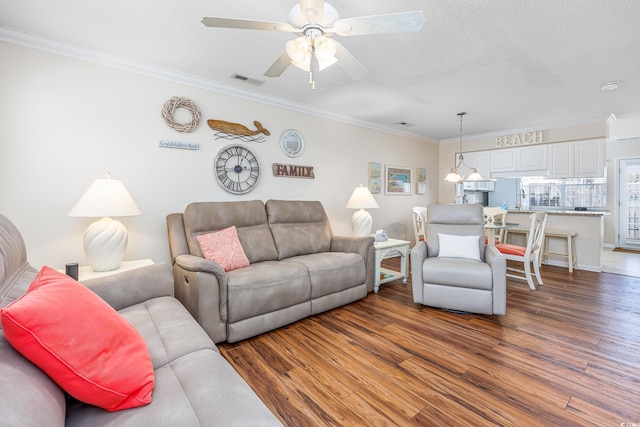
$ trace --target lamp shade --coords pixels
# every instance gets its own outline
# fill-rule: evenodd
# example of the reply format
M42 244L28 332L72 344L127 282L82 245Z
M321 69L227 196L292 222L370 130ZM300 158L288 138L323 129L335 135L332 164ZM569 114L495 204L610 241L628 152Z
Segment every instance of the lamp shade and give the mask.
M346 208L351 209L363 209L378 208L379 206L374 198L368 188L361 185L354 190L346 205Z
M446 176L444 180L448 182L455 183L461 181L463 179L459 172L454 168L451 169L451 170Z
M483 179L482 175L478 172L477 173L477 169L474 168L471 173L467 178L467 180L472 181L476 181L483 180Z
M141 212L124 185L122 181L109 178L104 179L96 179L86 191L80 199L70 211L68 216L77 217L109 217L132 216L141 215Z

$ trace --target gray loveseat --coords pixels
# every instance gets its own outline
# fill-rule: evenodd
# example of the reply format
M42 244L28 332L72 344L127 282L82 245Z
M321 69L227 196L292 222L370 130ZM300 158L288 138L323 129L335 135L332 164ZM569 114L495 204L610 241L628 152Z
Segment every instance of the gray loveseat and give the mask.
M110 304L140 332L150 352L155 378L152 402L145 406L113 412L75 401L65 396L64 391L40 369L25 358L12 347L0 329L0 426L193 426L206 425L271 426L282 425L225 359L220 354L212 341L177 299L173 297L173 282L169 265L157 264L148 267L85 282L87 286ZM38 272L28 264L23 240L18 230L5 216L0 215L0 308L21 297Z
M234 342L266 332L318 313L364 298L373 288L373 237L334 236L322 204L316 201L296 201L270 200L265 203L256 200L232 202L199 202L188 205L183 213L167 215L168 232L176 295L207 332L214 342ZM218 263L204 258L196 236L214 232L236 225L239 240L250 262L248 266L225 272Z

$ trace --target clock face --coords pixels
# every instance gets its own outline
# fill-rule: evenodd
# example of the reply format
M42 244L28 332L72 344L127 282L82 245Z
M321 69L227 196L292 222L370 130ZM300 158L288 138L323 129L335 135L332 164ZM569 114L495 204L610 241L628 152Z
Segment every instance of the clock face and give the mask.
M217 154L214 166L217 180L224 189L229 192L235 194L243 194L252 190L256 185L259 179L260 173L260 167L258 159L253 152L244 146L236 145L230 145L225 147Z

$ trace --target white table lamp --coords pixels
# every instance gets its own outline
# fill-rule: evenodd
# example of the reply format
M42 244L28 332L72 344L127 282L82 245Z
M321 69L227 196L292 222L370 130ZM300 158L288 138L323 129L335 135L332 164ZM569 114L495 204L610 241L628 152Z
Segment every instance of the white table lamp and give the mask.
M346 205L346 208L351 209L359 209L352 215L352 226L354 236L366 236L370 235L372 226L372 217L365 209L378 208L379 206L367 187L361 185L354 190Z
M106 179L96 179L68 214L73 217L102 217L102 219L91 224L84 233L84 249L90 265L94 271L108 271L118 269L126 251L128 240L127 230L122 223L110 217L142 215L140 211L121 180L111 179L110 173Z

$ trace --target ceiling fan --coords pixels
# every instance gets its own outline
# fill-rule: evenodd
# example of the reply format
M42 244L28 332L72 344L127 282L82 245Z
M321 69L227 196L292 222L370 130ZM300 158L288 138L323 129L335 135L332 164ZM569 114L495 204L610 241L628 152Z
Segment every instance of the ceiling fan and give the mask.
M202 23L209 27L286 32L298 34L297 38L287 41L285 51L263 75L270 77L279 77L292 64L309 73L310 79L309 83L315 90L314 71L319 71L336 64L354 80L362 78L368 74L367 69L341 44L332 38L334 35L349 36L405 32L419 32L426 20L422 11L405 12L341 19L335 8L322 0L300 0L290 10L287 23L214 17L203 17Z

